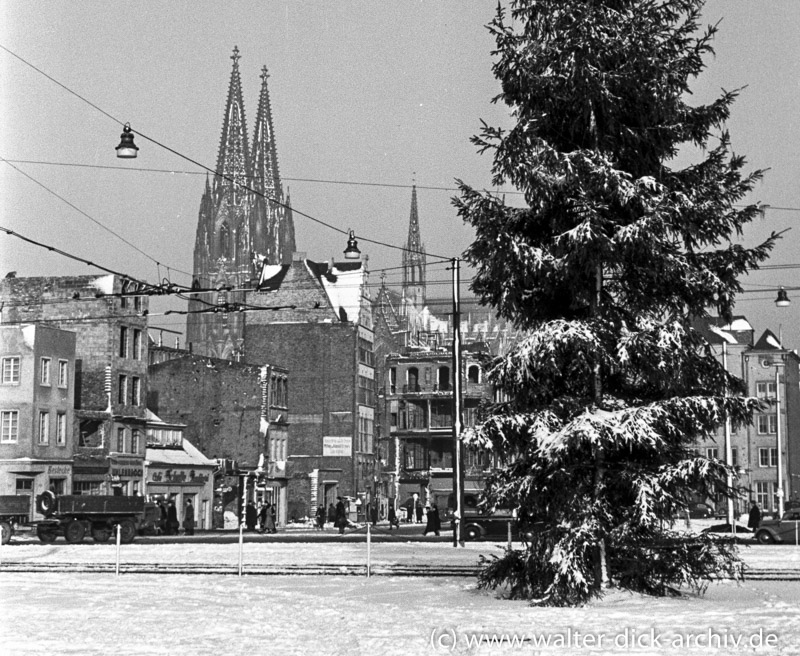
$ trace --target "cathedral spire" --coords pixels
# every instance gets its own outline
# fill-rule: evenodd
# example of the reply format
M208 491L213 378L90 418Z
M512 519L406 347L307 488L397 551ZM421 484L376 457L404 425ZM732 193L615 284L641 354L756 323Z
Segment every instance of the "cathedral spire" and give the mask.
M256 189L271 198L281 201L282 192L272 115L268 84L269 75L266 66L263 66L261 76L262 82L257 113L253 143L253 173Z
M233 62L218 157L216 171L226 177L215 179L215 192L220 193L229 192L231 201L235 206L245 194L243 189L225 178L231 179L236 183L247 184L247 177L249 166L249 154L242 88L238 61L240 57L238 47L234 46L232 58Z
M421 287L420 299L424 304L425 290L426 256L420 233L416 186L412 185L411 207L407 240L403 252L403 288Z

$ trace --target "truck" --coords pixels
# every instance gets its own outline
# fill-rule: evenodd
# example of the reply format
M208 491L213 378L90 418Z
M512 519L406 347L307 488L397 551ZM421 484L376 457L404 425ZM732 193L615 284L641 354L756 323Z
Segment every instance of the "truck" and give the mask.
M9 543L16 527L21 524L27 524L29 519L30 507L30 496L24 495L0 495L0 542L4 545Z
M116 526L120 526L120 541L125 544L132 542L137 535L153 528L160 519L160 512L156 504L148 502L144 497L107 495L56 495L49 490L37 496L37 510L46 518L36 523L36 533L41 542L52 543L62 534L68 543L81 543L86 535L91 535L95 542L102 543L107 542L115 532Z

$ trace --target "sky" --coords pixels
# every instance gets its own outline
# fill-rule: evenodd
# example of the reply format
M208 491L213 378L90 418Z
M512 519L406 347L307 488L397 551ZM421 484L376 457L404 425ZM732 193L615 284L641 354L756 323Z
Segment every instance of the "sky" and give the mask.
M493 18L493 1L422 0L388 3L271 0L121 2L116 0L76 1L0 0L0 147L0 175L0 226L153 284L165 278L188 285L204 178L203 169L139 135L137 160L119 160L115 155L122 123L210 169L216 162L234 47L238 46L248 129L252 140L262 66L267 65L280 169L294 207L298 250L317 260L341 259L347 236L299 214L304 213L343 231L355 230L376 285L384 268L388 284L399 281L400 251L367 240L402 246L407 235L412 183L417 183L421 234L428 253L446 258L459 256L472 240L472 230L459 219L451 203L457 177L479 188L491 188L491 155L479 155L470 141L484 119L489 125L510 126L507 108L490 102L500 89L491 72L493 42L485 26ZM770 169L749 200L773 207L742 238L750 244L789 227L768 264L796 267L758 272L747 277L736 311L749 317L759 335L766 327L782 335L788 348L800 347L799 229L793 228L800 215L800 151L796 127L800 93L800 3L793 0L708 0L703 22L722 22L706 72L695 82L693 103L709 102L724 89L743 88L728 125L735 151L746 156L751 167ZM40 276L100 273L95 269L0 232L0 275ZM161 313L184 306L158 299L151 304L151 324L182 331L186 317ZM429 296L448 297L450 272L429 258ZM788 310L774 308L775 289L783 285L795 302ZM84 98L85 102L19 60L9 50Z

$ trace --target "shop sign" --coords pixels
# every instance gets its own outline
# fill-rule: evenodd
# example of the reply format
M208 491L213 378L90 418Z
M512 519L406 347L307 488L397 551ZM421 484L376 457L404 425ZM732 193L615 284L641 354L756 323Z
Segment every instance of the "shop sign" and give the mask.
M149 481L155 483L182 484L203 485L208 482L209 478L207 474L199 474L192 470L168 470L164 471L153 471L149 472Z
M323 436L323 456L342 457L348 457L352 456L352 438L349 436Z
M131 478L140 478L143 474L143 470L140 468L113 468L112 466L111 473L112 477L118 478L122 477Z
M69 475L72 471L72 467L69 465L49 465L48 470L49 475Z

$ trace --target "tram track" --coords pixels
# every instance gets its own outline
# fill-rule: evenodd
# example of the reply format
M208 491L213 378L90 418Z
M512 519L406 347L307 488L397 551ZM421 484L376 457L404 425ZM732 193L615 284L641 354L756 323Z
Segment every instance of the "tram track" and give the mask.
M242 574L249 576L367 576L366 564L318 564L276 565L243 563ZM119 574L172 574L195 575L239 575L239 565L168 563L120 563ZM480 568L470 565L443 565L375 564L370 567L370 576L432 577L477 577ZM68 573L107 574L116 572L116 563L22 562L2 562L0 566L0 575L7 573ZM800 567L780 570L774 569L753 568L746 570L744 580L779 581L800 581Z

